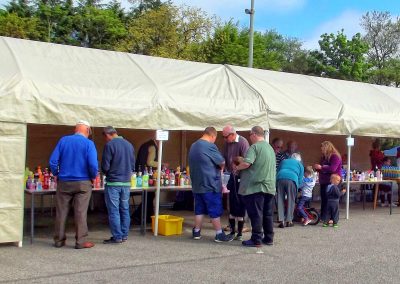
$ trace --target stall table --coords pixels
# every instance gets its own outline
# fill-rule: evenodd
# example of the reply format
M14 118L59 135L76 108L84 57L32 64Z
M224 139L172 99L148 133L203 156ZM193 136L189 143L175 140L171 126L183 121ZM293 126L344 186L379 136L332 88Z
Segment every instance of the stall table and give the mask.
M350 181L350 185L374 185L374 195L373 206L373 210L375 210L377 205L377 200L379 189L379 185L382 184L391 183L395 183L395 181L391 180L383 180L381 181ZM362 189L363 195L363 208L365 211L365 189ZM390 215L392 215L392 203L390 203L389 208L390 206L389 212L390 210ZM391 188L391 193L393 197L393 185Z
M35 205L34 201L36 196L55 195L57 190L39 190L41 191L33 190L29 190L25 189L25 194L31 195L30 226L30 243L32 244L34 240L34 233L35 211ZM136 187L131 189L131 193L141 193L142 197L142 203L145 206L142 206L141 233L144 235L146 230L146 223L147 201L146 203L147 196L147 192L156 192L156 186L150 186L152 187L140 188ZM161 186L160 188L161 192L169 192L186 191L190 191L193 189L189 184L184 186ZM104 187L99 189L93 189L91 193L104 193Z

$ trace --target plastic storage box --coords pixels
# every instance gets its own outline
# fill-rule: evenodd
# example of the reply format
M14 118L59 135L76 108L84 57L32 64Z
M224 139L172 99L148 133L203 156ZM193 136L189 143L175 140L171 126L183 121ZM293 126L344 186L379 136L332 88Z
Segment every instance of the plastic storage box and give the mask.
M170 215L159 215L158 226L158 234L166 236L174 235L178 235L182 234L182 230L184 218L176 216ZM155 223L155 216L151 216L152 220L152 229L154 233Z

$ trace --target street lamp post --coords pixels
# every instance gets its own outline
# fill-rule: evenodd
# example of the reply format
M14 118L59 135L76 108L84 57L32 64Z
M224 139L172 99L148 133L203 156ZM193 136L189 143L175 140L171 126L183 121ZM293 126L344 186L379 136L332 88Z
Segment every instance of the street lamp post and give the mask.
M248 67L252 68L253 66L253 54L254 28L254 16L255 12L254 7L254 0L251 0L251 9L245 9L245 13L249 15L250 15L250 21L249 40L249 50Z

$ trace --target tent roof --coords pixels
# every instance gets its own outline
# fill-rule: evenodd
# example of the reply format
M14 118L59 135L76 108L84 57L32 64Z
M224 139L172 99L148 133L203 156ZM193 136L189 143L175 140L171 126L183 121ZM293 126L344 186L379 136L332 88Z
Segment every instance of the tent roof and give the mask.
M348 134L364 136L395 137L400 137L400 89L376 85L295 74L232 66L227 67L255 89L262 97L267 106L270 128L292 131L327 134Z
M246 130L257 124L267 128L310 133L391 137L400 137L400 89L361 83L234 66L199 63L53 44L4 37L0 37L0 50L2 62L0 66L0 102L2 109L0 121L47 124L72 125L79 119L89 120L93 126L112 125L116 127L142 129L201 130L210 125L220 128L232 122L238 130Z
M74 125L77 120L82 119L90 121L93 126L111 125L124 128L149 129L201 130L208 126L220 128L229 123L233 123L237 129L248 129L252 126L259 125L268 128L266 110L258 95L238 77L222 65L217 65L198 63L115 52L53 44L4 37L0 37L0 52L2 60L0 67L0 103L2 107L0 121L9 121L45 124Z

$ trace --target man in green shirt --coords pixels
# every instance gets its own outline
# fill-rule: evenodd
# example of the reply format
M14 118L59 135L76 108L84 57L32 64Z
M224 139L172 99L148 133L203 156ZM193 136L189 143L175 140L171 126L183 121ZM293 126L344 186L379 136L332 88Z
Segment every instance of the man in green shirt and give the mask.
M263 128L256 126L250 130L250 138L252 145L249 149L244 160L238 165L233 167L235 171L241 171L241 181L239 190L239 194L242 195L248 215L251 221L252 229L252 235L250 240L241 242L243 246L257 247L263 244L269 245L273 245L273 201L276 189L276 163L274 151L268 142L265 141Z

